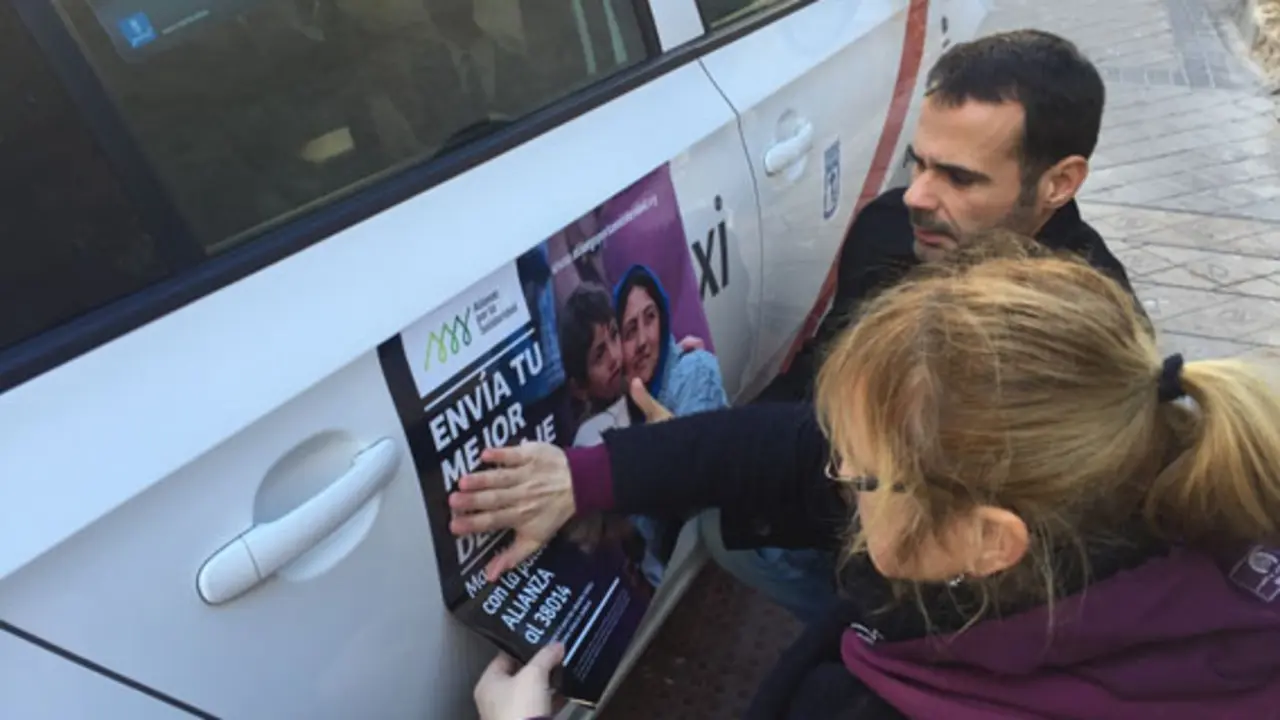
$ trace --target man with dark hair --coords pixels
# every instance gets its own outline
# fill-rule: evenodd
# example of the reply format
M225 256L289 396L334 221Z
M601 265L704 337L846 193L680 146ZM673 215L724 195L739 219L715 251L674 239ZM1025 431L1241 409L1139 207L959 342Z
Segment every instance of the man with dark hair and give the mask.
M1088 175L1089 159L1097 145L1106 91L1098 71L1069 40L1037 30L1019 30L986 36L948 49L929 72L922 111L907 157L914 167L910 186L885 192L860 211L843 242L832 309L789 368L756 401L810 401L823 347L845 327L861 302L901 280L914 266L946 256L969 236L1000 227L1033 237L1048 248L1077 253L1132 291L1126 272L1097 233L1081 217L1075 197ZM701 534L715 561L744 583L757 588L804 620L817 617L834 598L834 559L812 550L788 550L770 546L768 525L757 518L733 517L710 511L699 518Z
M860 302L897 281L915 265L944 256L970 234L999 227L1031 236L1052 249L1076 252L1131 290L1125 270L1098 235L1081 217L1075 197L1088 175L1089 159L1097 145L1106 91L1098 71L1069 40L1038 30L1019 30L987 36L949 49L930 70L918 127L906 155L914 167L910 186L885 192L861 210L845 239L838 266L836 292L830 312L788 369L763 392L759 400L810 400L821 348L841 330Z
M1108 250L1099 234L1081 219L1075 196L1085 180L1101 122L1105 90L1098 72L1071 42L1043 31L1020 30L987 36L949 49L930 71L918 126L908 156L915 166L910 187L888 191L861 209L846 237L839 261L835 301L819 332L787 374L770 386L763 398L808 403L821 347L844 327L861 302L901 280L913 267L945 257L969 239L991 230L1004 229L1032 237L1048 250L1076 253L1133 292L1123 266ZM700 535L718 565L807 621L823 617L836 599L836 558L816 550L787 549L790 528L779 525L779 518L734 511L710 511L698 517ZM744 443L760 437L762 423L785 449L798 427L777 423L778 418L793 417L798 425L813 421L813 408L742 407L717 413L716 422L695 424L711 448L718 438L742 436ZM647 443L663 441L650 424L632 425L603 435L606 453L577 452L565 459L570 464L607 462L614 447L643 452ZM654 399L643 394L635 403L658 414Z

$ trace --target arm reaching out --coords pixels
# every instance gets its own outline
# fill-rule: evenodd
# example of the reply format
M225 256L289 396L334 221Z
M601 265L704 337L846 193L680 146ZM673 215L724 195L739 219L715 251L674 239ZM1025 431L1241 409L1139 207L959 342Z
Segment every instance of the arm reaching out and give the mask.
M802 533L815 547L838 537L848 523L849 511L836 486L821 471L829 455L828 445L808 404L771 404L710 412L606 431L603 445L565 450L553 445L537 443L485 450L481 459L496 468L464 476L449 503L456 512L450 531L460 535L510 528L516 531L515 541L485 568L491 581L549 541L574 514L610 510L631 514L690 512L712 507L767 523L805 529ZM668 413L641 388L632 398L653 419Z

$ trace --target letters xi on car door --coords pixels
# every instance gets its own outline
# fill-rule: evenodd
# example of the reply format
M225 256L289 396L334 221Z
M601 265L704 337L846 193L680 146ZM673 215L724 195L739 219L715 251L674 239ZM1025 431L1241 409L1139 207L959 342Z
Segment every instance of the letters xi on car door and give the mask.
M747 373L760 385L774 375L816 299L838 251L861 192L878 193L888 175L888 160L873 173L873 158L885 132L892 135L887 144L892 151L906 119L906 104L894 111L895 65L885 61L921 50L910 45L923 41L923 15L930 0L816 0L707 55L702 63L741 117L742 133L759 189L764 244L763 265L769 269L763 288L760 340ZM920 24L919 33L907 34L908 20ZM906 86L908 100L915 83Z
M22 478L0 512L0 618L63 649L211 715L230 718L466 717L471 714L470 684L493 649L451 620L444 608L418 474L375 349L625 188L662 168L670 177L684 228L668 223L651 229L704 242L705 266L690 251L688 267L714 270L719 294L696 275L690 293L706 297L712 339L729 390L745 374L760 286L758 210L733 111L696 61L664 69L637 86L493 158L140 326L0 394L0 418L22 418L0 434L4 481ZM338 179L369 191L350 190L350 203L377 202L383 183L426 176L371 174L392 168L345 123L350 106L249 134L248 141L286 140L253 159L268 165L300 147L328 163L294 178L278 166L272 174L235 175L225 166L246 159L209 133L254 130L274 106L266 101L242 113L229 103L210 127L180 107L151 124L132 126L149 151L182 153L195 143L207 151L181 195L223 226L241 220L228 207L257 211L293 196L327 203ZM147 60L121 60L104 33L112 27L78 4L65 6L105 84L123 104L207 59L211 45L186 45L176 36ZM287 85L193 83L190 76L165 88L207 100L225 89L227 102L260 91L274 103L325 98L319 84L304 95L276 94ZM236 66L242 84L276 67L269 56L225 52L211 57ZM268 215L242 224L246 247L257 243L258 224L295 233L291 220ZM182 182L185 156L166 156L163 187ZM236 176L249 187L203 193L204 181ZM212 255L236 244L219 235L199 250ZM164 103L129 105L124 123ZM304 37L301 48L325 48L318 30ZM295 143L293 133L306 131L322 140ZM217 32L240 33L246 26L229 22ZM279 44L244 45L268 54ZM405 87L376 88L394 99ZM120 90L120 84L139 77L149 81ZM669 107L680 107L679 123L670 123ZM165 124L176 116L197 124Z

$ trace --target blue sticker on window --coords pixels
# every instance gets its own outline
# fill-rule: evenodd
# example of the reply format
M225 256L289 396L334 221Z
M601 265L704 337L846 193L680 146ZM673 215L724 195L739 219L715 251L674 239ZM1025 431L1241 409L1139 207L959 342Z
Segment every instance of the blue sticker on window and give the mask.
M841 188L840 145L838 139L824 152L824 196L823 200L824 220L829 219L833 216L838 208Z
M157 34L146 13L139 12L129 16L118 22L118 26L125 40L129 43L130 47L136 49L157 39Z

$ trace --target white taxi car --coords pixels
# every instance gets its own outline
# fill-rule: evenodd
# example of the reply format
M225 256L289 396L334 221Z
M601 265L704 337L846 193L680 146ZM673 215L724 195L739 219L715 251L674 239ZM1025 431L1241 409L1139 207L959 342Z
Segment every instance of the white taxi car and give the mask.
M824 309L830 269L857 204L898 181L926 70L949 43L971 38L986 11L983 0L0 0L0 497L0 718L459 719L472 716L470 686L493 650L445 610L422 481L378 351L551 237L599 238L621 225L582 229L585 221L642 179L661 176L669 215L689 269L685 308L705 322L729 399L747 400L773 376ZM672 560L637 652L697 569L701 552L686 535ZM444 358L467 343L438 336Z

